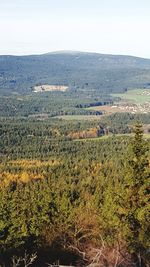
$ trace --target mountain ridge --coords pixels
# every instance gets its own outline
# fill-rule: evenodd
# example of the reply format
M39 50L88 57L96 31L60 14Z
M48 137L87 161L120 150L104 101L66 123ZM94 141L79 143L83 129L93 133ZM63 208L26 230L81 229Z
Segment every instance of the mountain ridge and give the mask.
M75 51L60 51L58 52L52 52L40 55L18 56L4 55L0 57L0 93L5 94L14 92L23 93L27 93L32 92L32 87L39 84L43 84L66 85L70 88L79 89L95 89L100 91L98 92L123 92L125 89L145 87L150 87L150 59L146 59L132 56L104 54Z
M119 54L108 53L94 52L88 51L72 50L55 50L57 51L52 51L43 53L23 54L19 55L13 54L0 54L0 57L24 57L37 56L50 55L54 55L59 54L57 55L65 54L63 55L71 54L69 55L73 54L71 55L79 54L88 55L92 55L96 54L95 55L105 56L122 57L126 57L140 59L146 60L150 60L150 58L147 57L137 56L129 54L123 54L117 53Z

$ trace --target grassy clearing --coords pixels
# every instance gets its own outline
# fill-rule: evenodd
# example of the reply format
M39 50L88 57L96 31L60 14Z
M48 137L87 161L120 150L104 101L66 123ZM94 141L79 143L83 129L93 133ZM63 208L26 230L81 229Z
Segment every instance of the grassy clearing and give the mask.
M150 139L150 134L144 134L144 138L146 139Z
M116 94L112 94L113 97L118 97L121 99L117 101L112 105L98 106L93 107L89 107L88 109L98 111L102 111L104 115L114 114L112 113L130 112L135 114L136 113L146 113L150 112L150 90L148 89L137 89L133 90L130 90L124 93Z
M150 103L150 90L148 89L137 89L133 90L130 90L124 93L118 94L113 94L111 95L115 97L119 97L123 100L126 100L136 104L143 104L147 102Z
M108 135L107 137L106 135L104 136L91 138L87 138L75 139L73 141L77 142L80 141L78 142L85 141L99 141L107 139L111 137L112 137L112 135Z
M100 120L102 117L102 115L64 115L62 116L57 116L54 118L65 120L69 120L67 121L71 120L75 120L79 121L86 120Z
M132 133L130 134L118 134L112 135L114 134L105 135L100 137L94 138L76 139L72 141L78 142L79 140L79 142L84 141L98 141L105 140L114 136L117 137L124 137L126 136L131 137L135 135ZM142 136L146 139L150 139L150 134L145 134Z
M116 107L109 105L105 105L103 106L96 106L87 108L87 109L97 111L102 111L104 115L108 115L119 112L124 112L122 111L117 107ZM103 116L102 114L101 116Z

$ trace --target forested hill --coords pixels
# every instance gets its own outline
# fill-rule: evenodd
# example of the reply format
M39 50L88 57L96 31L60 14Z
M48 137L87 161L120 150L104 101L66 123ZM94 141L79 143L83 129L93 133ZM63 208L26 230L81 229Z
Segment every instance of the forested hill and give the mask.
M31 91L33 86L37 84L50 84L67 85L72 90L85 89L83 90L94 89L98 90L101 92L110 92L123 91L127 88L138 88L143 87L150 88L150 59L144 59L135 57L127 56L107 55L95 53L69 52L60 52L50 53L41 55L21 56L0 56L0 92L3 94L7 94L14 92L26 93Z

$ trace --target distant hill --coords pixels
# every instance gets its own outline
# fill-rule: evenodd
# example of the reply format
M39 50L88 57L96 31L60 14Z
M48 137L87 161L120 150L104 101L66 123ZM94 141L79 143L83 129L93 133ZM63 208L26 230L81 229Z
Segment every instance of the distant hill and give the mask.
M0 56L0 92L3 94L8 94L12 92L26 93L30 92L35 85L45 84L56 85L65 85L69 86L70 90L76 90L83 89L81 90L95 89L101 92L122 92L129 88L139 88L141 87L150 88L150 59L145 59L131 56L109 55L94 53L90 53L74 51L61 51L41 55L21 56L12 56L8 55L4 56Z

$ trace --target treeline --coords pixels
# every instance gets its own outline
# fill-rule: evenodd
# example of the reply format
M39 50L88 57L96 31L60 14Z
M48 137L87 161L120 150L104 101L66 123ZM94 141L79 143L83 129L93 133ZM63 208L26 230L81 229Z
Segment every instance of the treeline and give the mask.
M79 144L72 143L70 139L80 139L93 138L105 135L119 134L132 133L133 125L136 119L136 116L120 113L122 114L116 114L110 116L104 117L99 121L68 121L55 119L40 121L36 119L18 119L14 118L10 119L0 119L0 139L1 155L13 159L22 157L27 158L44 158L47 154L47 158L51 156L57 156L61 155L66 152L67 154L75 145L79 147ZM144 114L142 121L149 122L149 116ZM148 132L149 125L145 124L146 131ZM92 146L96 146L93 143ZM99 146L99 143L96 145ZM73 149L76 151L76 148Z
M97 94L90 91L86 92L86 91L79 90L78 92L74 91L73 92L69 91L65 92L51 92L37 93L33 93L29 95L22 95L16 94L7 96L2 96L0 99L0 111L1 117L27 117L31 115L46 114L51 117L62 115L87 115L102 114L102 112L92 111L94 110L83 109L83 107L87 107L91 105L96 105L96 103L104 103L112 101L111 97L104 95Z
M1 155L6 158L12 159L23 158L43 158L47 157L54 156L58 157L64 153L70 153L70 151L78 151L83 152L84 146L80 143L76 143L70 141L73 139L78 139L91 138L98 137L104 135L108 135L114 133L114 127L111 128L109 124L102 123L97 121L78 121L52 120L39 121L35 119L2 119L0 125L0 137ZM123 133L123 129L126 127L128 131L128 126L123 125L115 129L115 133ZM88 144L94 147L96 146L95 151L100 146L99 143L95 144L96 143L89 142ZM104 147L101 147L100 150L105 149Z
M85 130L76 132L70 132L68 136L69 138L74 139L82 139L95 138L100 137L106 135L110 134L109 133L109 132L108 128L105 128L101 126L99 126Z
M106 105L110 105L114 102L110 101L97 101L99 102L86 103L82 104L82 103L75 106L78 108L85 108L99 106Z
M133 127L133 124L126 125L126 121L124 124L122 122L127 114L117 114L103 118L100 122L94 121L76 121L54 120L39 121L32 119L2 119L0 122L0 137L1 155L8 155L11 159L11 154L21 156L24 152L27 158L29 156L31 151L31 156L36 158L36 154L40 155L45 155L47 150L47 156L54 155L54 154L58 155L66 151L67 146L70 148L75 145L79 146L79 143L70 142L68 138L69 134L77 133L81 134L85 132L85 134L89 132L89 134L103 134L105 127L109 129L111 134L115 130L116 133L123 133L125 127L130 127L130 132ZM110 124L117 123L118 121L118 127L114 128ZM96 145L89 141L88 144ZM147 116L148 120L150 118ZM63 146L65 148L63 151Z
M150 123L150 113L146 114L140 114L122 113L117 113L113 114L110 114L112 115L102 117L101 121L100 122L101 124L105 129L106 127L110 130L108 131L115 134L119 133L122 134L127 133L131 133L133 130L133 125L138 121L145 125L145 129L147 133L148 132L150 127L149 125Z
M135 114L124 112L126 113L115 113L108 116L103 117L102 121L103 121L109 125L113 124L114 122L114 126L118 124L118 125L122 124L129 125L133 124L138 121L142 123L143 124L150 124L150 115L149 113L145 114Z

